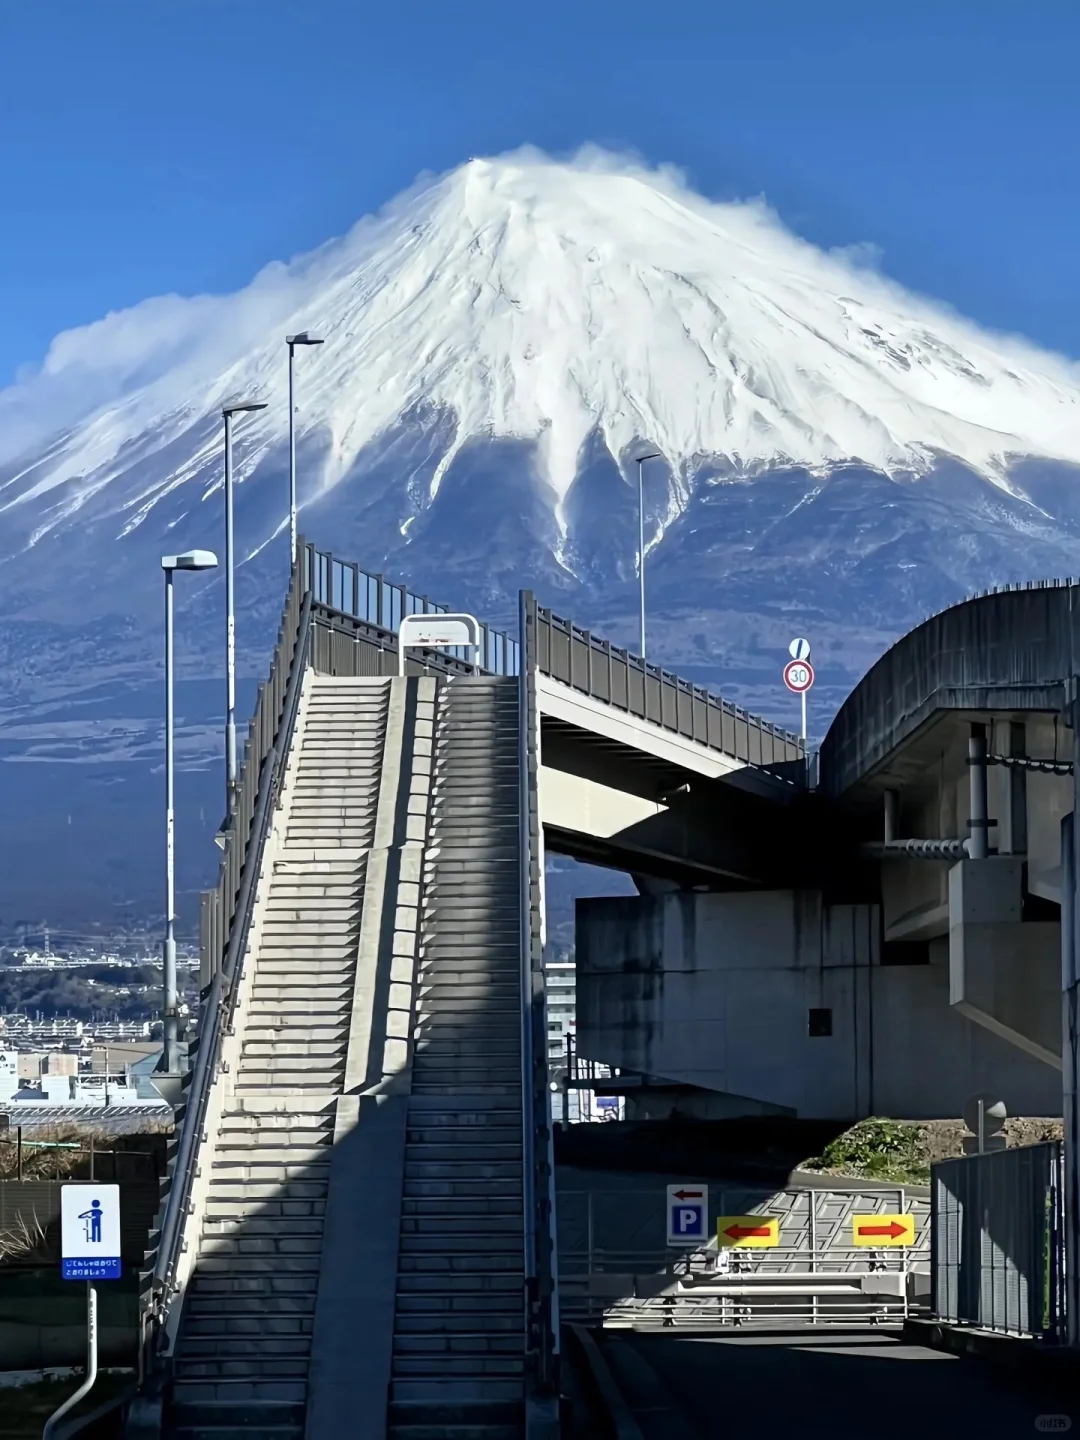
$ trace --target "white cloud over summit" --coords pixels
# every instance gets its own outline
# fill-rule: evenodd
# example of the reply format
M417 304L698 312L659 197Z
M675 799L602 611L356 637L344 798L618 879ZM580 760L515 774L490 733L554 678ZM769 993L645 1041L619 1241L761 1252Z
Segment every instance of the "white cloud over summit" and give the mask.
M881 276L872 245L825 253L790 233L763 202L715 203L693 192L679 172L591 148L562 163L529 149L422 180L347 235L289 263L270 263L245 289L229 296L158 297L56 337L43 363L0 393L0 462L7 462L0 505L35 503L72 481L85 494L115 493L117 513L130 513L135 499L122 480L134 446L142 457L198 428L234 392L258 393L271 407L248 425L256 450L279 442L287 431L283 334L307 327L325 336L326 346L305 369L301 424L329 435L324 484L338 483L373 441L417 403L436 405L456 417L456 446L478 433L539 440L539 462L557 496L572 484L584 439L599 430L617 458L642 437L663 451L679 474L710 454L749 471L784 459L816 469L850 458L890 473L925 470L943 452L997 479L1011 454L1032 454L1080 462L1080 369L1019 339L994 336ZM201 440L160 479L160 494L201 474L217 443ZM45 526L62 523L80 508L79 492L48 511ZM47 448L49 459L31 467L11 463ZM155 504L153 488L138 496L138 514Z

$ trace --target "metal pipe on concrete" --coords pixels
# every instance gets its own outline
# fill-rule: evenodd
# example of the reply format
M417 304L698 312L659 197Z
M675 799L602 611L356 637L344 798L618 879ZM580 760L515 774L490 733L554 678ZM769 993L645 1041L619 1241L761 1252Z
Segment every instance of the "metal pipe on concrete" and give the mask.
M968 857L968 842L957 839L928 839L910 838L880 842L868 842L861 846L861 853L868 857L884 860L917 858L930 860L957 861Z
M1027 769L1033 768L1027 755L1026 740L1026 726L1023 721L1010 721L1008 726L1009 744L1009 754L1007 758L1006 789L1008 816L1008 851L1015 855L1027 854L1028 843L1027 826Z
M987 766L987 740L986 725L973 723L968 743L969 786L970 792L970 837L968 845L968 855L972 860L987 859L989 854L989 832Z
M883 839L886 845L895 842L898 837L898 825L899 793L894 789L889 789L884 792L884 830Z

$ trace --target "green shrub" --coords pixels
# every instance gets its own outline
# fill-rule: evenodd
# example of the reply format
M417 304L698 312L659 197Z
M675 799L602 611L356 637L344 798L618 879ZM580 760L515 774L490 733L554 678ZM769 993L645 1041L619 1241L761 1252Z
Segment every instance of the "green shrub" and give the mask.
M929 1165L925 1157L923 1128L915 1123L873 1118L856 1125L828 1144L820 1157L810 1163L811 1167L835 1171L863 1178L922 1184L928 1183L930 1174Z

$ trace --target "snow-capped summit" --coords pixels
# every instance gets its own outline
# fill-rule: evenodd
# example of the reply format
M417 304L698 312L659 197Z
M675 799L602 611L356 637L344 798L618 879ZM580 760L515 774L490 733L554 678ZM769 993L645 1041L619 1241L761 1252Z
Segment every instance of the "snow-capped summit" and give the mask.
M680 511L704 462L748 474L775 464L794 464L814 472L850 460L887 474L923 474L943 455L998 481L1015 455L1080 462L1080 370L1021 341L995 337L838 255L823 253L792 235L760 204L711 204L666 171L647 171L596 153L563 163L524 151L498 160L477 160L417 187L344 237L287 265L271 265L245 290L228 298L158 299L57 339L39 373L0 395L0 425L30 457L2 471L1 514L32 513L26 542L88 511L114 516L118 535L144 523L162 501L181 490L185 510L216 481L220 440L214 421L223 401L236 393L267 399L271 408L245 426L243 475L284 438L287 425L282 336L306 328L325 339L323 351L304 363L299 426L319 442L308 497L362 474L364 457L407 416L421 410L442 416L438 450L400 495L400 527L429 504L463 446L481 437L527 441L560 533L567 527L563 506L593 436L625 470L643 441L666 457L674 478L665 523ZM60 416L71 427L58 438L42 433L42 416Z
M287 381L285 335L307 329L326 343L296 356L301 528L320 545L493 621L511 619L519 586L615 639L634 644L638 523L635 459L658 452L644 472L650 656L788 725L796 719L778 679L792 634L811 636L818 678L811 705L811 733L823 731L830 708L888 643L923 614L987 584L1080 570L1080 368L1019 339L995 336L840 253L825 253L793 236L763 204L713 204L674 175L593 151L565 163L524 151L425 180L348 234L286 264L273 263L235 296L159 297L57 338L41 366L0 393L0 759L43 762L0 765L0 811L21 816L18 847L0 855L0 908L65 874L66 894L144 896L152 885L146 842L158 810L148 769L160 763L160 554L222 544L222 402L240 396L269 406L237 422L239 661L248 679L265 673L286 570ZM219 818L221 575L179 587L181 764L188 769L179 823L210 829ZM181 866L206 859L208 848L181 844Z

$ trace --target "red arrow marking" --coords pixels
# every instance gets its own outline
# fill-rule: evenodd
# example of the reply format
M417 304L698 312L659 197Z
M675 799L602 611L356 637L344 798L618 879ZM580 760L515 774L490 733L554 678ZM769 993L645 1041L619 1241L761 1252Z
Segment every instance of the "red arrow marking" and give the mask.
M768 1225L755 1227L736 1225L728 1226L723 1233L733 1239L738 1239L750 1237L769 1238L772 1233L772 1227Z
M697 1191L678 1190L673 1192L674 1198L680 1200L684 1200L693 1198L698 1199L702 1198L703 1192Z
M905 1233L908 1227L895 1221L885 1225L858 1225L858 1235L875 1236L881 1235L895 1238Z

